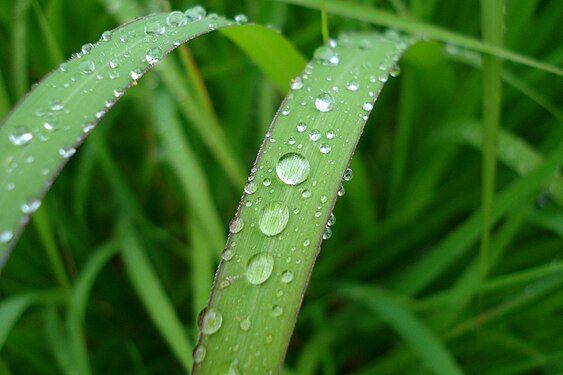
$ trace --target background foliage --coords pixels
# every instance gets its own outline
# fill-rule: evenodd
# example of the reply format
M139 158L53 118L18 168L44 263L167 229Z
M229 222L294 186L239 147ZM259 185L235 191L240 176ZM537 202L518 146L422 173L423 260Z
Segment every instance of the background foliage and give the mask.
M481 160L481 75L479 56L460 48L429 41L411 48L401 62L401 74L384 88L353 160L354 177L337 203L332 238L323 245L288 352L287 372L299 374L439 373L439 354L422 350L438 342L445 346L466 374L553 374L563 372L562 291L563 215L556 177L551 172L562 162L562 78L513 63L504 63L501 127L494 222L486 280L479 280L479 255ZM245 171L249 170L264 134L283 96L231 42L217 34L191 41L188 49L169 56L183 68L185 84L201 106L211 104L231 149L236 150L235 171L224 171L213 157L213 144L199 136L181 104L167 109L182 126L179 136L187 142L182 159L174 161L179 145L157 138L163 112L162 91L166 89L162 75L150 73L116 105L63 171L29 225L2 274L0 285L0 374L72 373L77 368L91 368L93 373L181 373L183 363L172 342L194 345L197 312L205 305L216 262L225 238L211 237L201 218L216 217L226 232L241 195ZM0 114L4 115L32 85L85 43L97 40L102 32L140 14L196 5L188 1L133 1L3 0L0 9ZM559 67L563 61L559 27L563 3L558 1L523 0L506 2L505 47ZM212 0L203 4L208 10L230 16L242 12L251 19L280 29L306 57L322 42L318 12L277 2ZM350 1L410 17L478 38L480 34L480 9L476 1ZM148 313L141 300L149 291L134 291L132 279L150 280L154 275L162 285L168 298ZM170 339L170 328L156 317L171 313L178 316L188 336ZM329 16L332 32L374 27L352 19ZM212 198L212 208L196 207L186 192L194 191ZM190 71L192 53L209 93L210 103ZM124 257L114 254L124 245L137 250ZM211 259L197 254L216 254Z

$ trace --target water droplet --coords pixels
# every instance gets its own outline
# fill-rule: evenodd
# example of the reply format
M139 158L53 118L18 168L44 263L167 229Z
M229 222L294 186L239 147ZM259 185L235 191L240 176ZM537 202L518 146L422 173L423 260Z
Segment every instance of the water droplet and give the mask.
M90 43L86 43L88 44L84 44L81 48L81 53L84 55L88 54L92 49L93 47L94 46Z
M331 226L335 224L336 220L336 217L332 212L329 217L329 219L327 223L328 226Z
M270 203L264 207L260 216L259 221L259 225L261 232L267 236L274 236L282 232L285 228L288 222L289 218L289 210L287 206L282 202L276 201Z
M155 47L147 49L145 56L146 61L151 65L152 65L159 61L159 60L162 56L162 50L158 47Z
M288 270L285 270L281 275L281 281L284 283L289 283L293 280L294 276L292 272Z
M138 68L134 68L130 73L131 78L136 81L137 80L141 77L143 73L142 69Z
M293 90L299 90L303 88L303 81L301 77L300 76L296 76L298 77L293 78L290 84L290 88Z
M102 41L107 41L111 40L112 36L112 32L107 30L101 34L100 39Z
M297 130L299 133L303 133L307 128L307 126L304 122L300 122L297 126Z
M274 262L274 258L270 254L264 253L258 253L251 257L248 262L245 274L246 277L249 282L254 285L258 285L264 283L271 275L273 270Z
M248 21L248 19L246 15L242 14L237 14L239 15L235 15L234 18L235 22L239 23L247 23Z
M315 217L318 218L322 215L322 212L320 211L316 211L314 214Z
M72 156L76 151L76 149L70 146L68 147L62 148L58 150L59 155L63 157L64 158L68 158Z
M336 134L333 130L328 130L325 135L327 139L331 140L335 138Z
M165 31L165 26L161 24L157 19L156 21L152 21L148 23L147 24L144 28L145 35L163 35Z
M221 328L222 324L222 316L220 312L216 309L212 307L207 307L201 311L200 315L198 320L201 331L204 335L210 335L215 333Z
M254 194L257 190L257 186L255 182L253 181L251 181L246 184L244 189L247 194Z
M287 153L279 159L276 165L276 172L278 177L287 185L298 185L305 181L308 178L310 170L310 165L307 159L300 154L296 153Z
M321 112L328 112L333 109L334 103L334 99L331 94L325 91L320 94L319 94L315 100L315 107Z
M340 186L340 187L337 192L337 194L340 198L341 197L345 195L345 190L344 186Z
M290 145L294 145L296 142L295 138L292 136L290 136L288 140L288 144Z
M22 213L27 214L31 214L37 210L40 206L41 205L41 201L37 200L32 200L28 202L24 202L20 207Z
M206 350L204 346L200 345L199 345L194 349L193 354L194 362L199 364L203 362L205 358L206 354Z
M59 66L59 70L63 72L66 72L68 69L68 65L65 61L65 63L61 63Z
M347 168L344 174L343 178L345 181L349 181L353 179L353 170L351 168Z
M357 81L353 80L346 83L346 87L349 91L353 91L353 92L358 90L359 88L359 83Z
M371 111L373 108L373 104L369 102L365 102L362 106L363 110L367 111Z
M390 76L393 77L397 77L400 73L400 68L396 63L391 70L390 72Z
M309 132L309 136L310 140L315 142L319 140L321 136L320 130L314 129Z
M92 60L88 59L80 63L80 69L83 74L92 74L95 69L95 64Z
M16 127L12 133L10 133L8 137L11 143L16 146L22 146L27 144L32 140L33 136L32 134L27 128L23 127Z
M239 217L235 217L230 223L229 228L231 233L237 233L241 231L244 227L244 223L243 219Z
M179 11L171 11L166 18L166 23L171 27L176 27L181 26L187 23L187 18L185 14Z
M228 249L225 249L222 255L222 257L225 261L229 261L233 258L234 254L234 253L231 249L227 248Z
M189 21L195 21L200 20L205 17L206 13L206 9L201 6L194 6L193 8L187 9L184 13L188 20Z
M327 154L331 151L331 147L330 145L326 143L323 143L319 145L319 149L321 153L326 154Z
M322 195L324 196L321 196L320 201L321 204L323 204L327 202L328 201L328 197L326 195Z
M332 235L332 230L327 226L324 231L322 236L324 240L325 240L329 239Z
M321 65L326 65L328 66L333 65L337 65L339 62L339 57L336 51L332 48L324 46L320 46L315 50L314 55L315 62Z
M5 243L9 241L13 238L13 234L12 231L8 230L2 230L4 231L0 232L0 243Z
M263 181L263 185L266 187L270 186L271 184L271 180L269 178L265 178Z
M247 331L249 330L251 326L251 322L249 317L247 317L240 322L240 327L243 331Z
M274 305L272 309L272 314L274 317L278 317L282 315L283 313L283 309L282 307L278 305Z
M303 189L302 196L304 198L309 198L311 196L311 192L309 190L305 189L304 191Z
M58 99L59 98L54 98L49 101L49 107L54 111L59 111L63 109L64 107L62 100Z

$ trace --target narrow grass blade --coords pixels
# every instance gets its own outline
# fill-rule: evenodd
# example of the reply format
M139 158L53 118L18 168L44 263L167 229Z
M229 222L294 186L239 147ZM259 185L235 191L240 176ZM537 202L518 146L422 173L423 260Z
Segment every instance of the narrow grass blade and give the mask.
M451 354L436 335L413 314L398 304L391 298L377 288L361 287L349 287L342 290L343 294L352 298L358 302L365 305L396 331L415 354L416 353L425 364L427 368L436 374L447 375L460 374L464 373L456 362Z
M122 254L127 273L138 295L155 325L185 370L188 372L192 365L192 357L188 354L192 352L192 345L188 337L185 333L184 328L176 314L173 306L150 263L147 258L136 235L130 230L124 234L122 246L123 246Z
M392 31L386 37L378 34L350 34L341 37L336 48L322 47L315 52L316 60L306 67L304 73L292 81L292 90L282 104L264 140L237 213L230 226L231 233L215 281L210 303L200 317L201 336L194 357L194 373L203 374L230 371L264 373L281 371L282 362L309 277L323 238L330 238L330 229L326 228L343 179L351 179L351 173L346 171L355 147L379 91L408 42ZM227 341L232 344L227 351L222 344Z
M403 18L389 12L380 10L369 6L340 0L329 0L327 3L327 11L338 15L355 19L412 33L416 35L422 35L439 41L452 43L477 51L493 55L514 62L532 67L561 76L563 76L563 69L534 59L473 38L462 35L442 28L409 18ZM314 9L320 9L320 5L318 1L314 0L277 0Z

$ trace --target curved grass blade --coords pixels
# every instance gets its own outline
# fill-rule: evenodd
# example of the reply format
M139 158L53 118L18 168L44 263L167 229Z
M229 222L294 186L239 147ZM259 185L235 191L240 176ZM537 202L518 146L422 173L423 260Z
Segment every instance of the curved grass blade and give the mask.
M194 373L201 374L232 372L279 373L311 271L322 241L330 236L329 219L343 179L351 178L347 168L360 135L379 91L408 42L394 32L384 36L377 34L342 35L336 48L320 47L315 53L315 61L307 66L303 74L292 81L292 90L282 104L264 140L237 213L230 226L231 233L217 274L208 308L203 311L199 322L202 333L194 354Z

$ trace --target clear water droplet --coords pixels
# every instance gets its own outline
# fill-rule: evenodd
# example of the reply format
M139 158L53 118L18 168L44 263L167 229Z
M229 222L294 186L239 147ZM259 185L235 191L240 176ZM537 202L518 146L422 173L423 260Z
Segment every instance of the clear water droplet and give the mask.
M179 11L171 11L166 18L166 22L168 26L172 27L176 27L181 26L187 23L187 18L185 14Z
M333 109L334 104L334 100L333 96L329 93L325 91L320 94L319 94L315 100L315 107L321 112L328 112Z
M245 190L246 193L251 195L255 193L257 190L257 184L253 181L249 181L245 186L244 190Z
M297 126L297 130L299 133L303 133L307 128L307 126L304 122L300 122Z
M336 220L336 217L332 212L329 217L329 219L327 223L328 226L331 226L335 224Z
M337 194L340 198L341 197L345 195L345 190L344 186L340 186L340 187L337 192Z
M247 331L249 330L251 326L251 322L249 317L247 317L240 322L240 327L243 331Z
M73 147L69 146L69 147L62 148L58 150L59 155L63 157L64 158L70 158L76 151L77 150Z
M225 249L222 255L222 257L225 261L229 261L233 258L234 254L234 253L231 249L227 248L228 249Z
M229 228L231 233L236 234L234 233L239 233L244 227L244 223L243 219L239 217L235 217L230 223Z
M158 20L157 20L149 22L144 28L144 31L145 35L155 35L155 36L159 35L163 35L165 32L165 26L161 24Z
M310 140L315 142L319 140L321 138L321 134L319 130L315 129L314 129L309 132L309 136Z
M300 76L296 76L298 77L293 78L290 84L290 88L293 90L299 90L303 88L303 81L301 77Z
M353 179L353 170L351 168L347 168L344 174L343 178L345 181L349 181Z
M242 14L238 14L234 16L235 23L236 22L240 24L243 23L247 23L248 21L248 19L246 15Z
M282 315L283 313L283 309L282 307L278 305L274 305L272 309L272 314L274 317L278 317Z
M141 77L143 73L142 69L138 68L134 68L130 73L131 78L136 81L137 80Z
M347 90L354 92L358 90L359 88L359 84L357 81L353 80L348 82L347 81L346 86Z
M195 6L191 8L186 10L184 14L187 17L188 21L195 21L200 20L204 18L206 14L206 9L201 6Z
M22 213L27 214L31 214L37 210L40 206L41 205L41 201L37 200L30 200L32 201L22 203L20 207Z
M80 69L82 73L87 75L93 73L95 69L95 62L90 59L89 59L80 63Z
M203 362L206 356L206 350L204 346L200 345L198 345L194 350L192 354L193 356L194 362L199 364Z
M64 107L64 106L61 99L55 98L50 100L49 101L49 107L54 111L59 111L63 109Z
M327 202L328 201L328 197L326 195L322 195L320 199L320 203L323 204Z
M100 41L107 41L111 40L112 36L112 32L107 30L103 32L100 37Z
M325 135L327 139L331 140L335 138L336 134L333 130L328 130Z
M274 236L282 232L285 228L288 222L289 218L289 210L286 204L282 202L276 201L272 202L265 206L261 213L259 220L259 225L261 232L267 236Z
M13 238L13 234L11 230L2 230L4 231L0 232L0 243L5 243L9 241Z
M268 178L265 178L263 181L263 185L266 187L270 186L272 181Z
M145 56L146 61L151 65L152 65L159 61L162 56L162 50L158 47L155 47L147 49Z
M204 335L210 335L215 333L221 328L223 319L221 313L216 309L212 307L207 307L201 311L200 315L198 320L201 331Z
M259 285L263 283L268 280L272 273L274 265L274 258L269 254L264 252L253 255L249 260L246 269L245 275L247 279L251 284L255 285Z
M31 132L25 127L16 127L12 133L10 133L8 137L11 143L16 146L22 146L28 144L33 138L33 136Z
M276 174L286 185L298 185L305 181L308 177L310 172L310 165L308 160L300 154L296 153L287 153L279 159L276 165Z
M324 240L325 240L329 239L332 235L332 231L331 228L327 226L324 231L322 236Z
M291 282L293 280L294 276L292 272L288 270L285 270L281 275L281 281L286 284Z
M327 154L331 151L331 147L330 145L326 143L323 143L319 145L319 149L321 153L326 154Z
M391 70L390 72L390 76L393 77L397 77L400 73L401 69L400 68L396 63Z
M290 136L288 140L288 144L290 145L294 145L296 142L295 138L292 136Z
M305 189L304 191L303 189L302 196L304 198L309 198L311 196L311 192L309 190Z
M332 48L325 46L321 46L316 49L314 53L314 59L317 64L328 66L335 65L339 64L339 57L336 51Z
M362 106L363 110L367 111L371 111L373 108L373 104L369 102L365 102Z
M88 54L92 49L93 47L94 46L90 43L85 43L81 48L81 53L84 55Z

